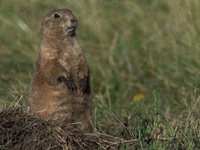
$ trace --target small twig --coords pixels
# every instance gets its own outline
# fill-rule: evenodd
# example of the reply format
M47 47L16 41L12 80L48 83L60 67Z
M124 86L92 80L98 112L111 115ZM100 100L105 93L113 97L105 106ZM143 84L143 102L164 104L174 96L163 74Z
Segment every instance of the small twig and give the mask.
M128 130L131 135L132 137L133 135L132 131L131 131L118 119L112 111L110 111L112 114L118 121L124 128Z
M186 123L188 121L190 117L192 112L197 104L200 100L200 96L199 96L196 101L193 105L191 110L190 111L188 116L186 120Z
M186 135L182 132L182 130L179 131L184 135L184 136L187 140L188 142L189 140Z
M15 107L16 107L23 97L23 95L21 95L21 96L15 105Z
M102 148L106 150L106 148L102 145L100 145L100 143L96 141L94 142L96 143L100 146L102 146Z
M11 107L18 97L17 95L15 98L9 106L9 109Z

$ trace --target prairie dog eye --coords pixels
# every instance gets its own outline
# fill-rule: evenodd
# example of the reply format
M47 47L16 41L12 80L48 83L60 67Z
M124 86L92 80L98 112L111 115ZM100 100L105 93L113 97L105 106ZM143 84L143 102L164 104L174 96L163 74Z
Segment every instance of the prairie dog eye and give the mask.
M54 17L57 18L61 16L59 14L55 14Z

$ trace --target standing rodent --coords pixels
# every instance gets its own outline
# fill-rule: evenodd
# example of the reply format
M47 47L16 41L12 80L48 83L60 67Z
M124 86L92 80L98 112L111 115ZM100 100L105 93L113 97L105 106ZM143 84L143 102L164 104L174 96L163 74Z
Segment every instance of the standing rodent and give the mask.
M54 119L66 124L75 124L75 128L77 128L85 132L92 132L93 128L93 121L91 111L91 91L89 81L89 68L87 64L80 45L77 40L75 36L75 32L77 24L77 20L70 10L66 9L61 9L59 10L55 10L47 14L44 20L41 36L40 45L40 52L39 57L36 64L36 69L35 73L31 82L29 94L29 102L30 112L37 115L42 117Z

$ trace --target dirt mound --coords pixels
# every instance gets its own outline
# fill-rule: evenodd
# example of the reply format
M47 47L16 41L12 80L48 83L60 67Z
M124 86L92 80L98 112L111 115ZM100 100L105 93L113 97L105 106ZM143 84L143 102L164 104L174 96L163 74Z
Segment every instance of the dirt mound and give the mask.
M0 149L7 149L11 150L12 149L16 150L27 149L32 150L32 149L36 150L47 149L67 149L65 150L72 149L88 149L86 150L95 149L120 149L122 148L127 149L131 149L138 146L138 141L136 140L126 141L122 139L103 134L97 133L83 133L80 131L74 129L69 125L58 126L55 122L51 121L47 121L41 118L35 117L23 111L22 108L15 109L8 108L10 109L5 109L0 112Z

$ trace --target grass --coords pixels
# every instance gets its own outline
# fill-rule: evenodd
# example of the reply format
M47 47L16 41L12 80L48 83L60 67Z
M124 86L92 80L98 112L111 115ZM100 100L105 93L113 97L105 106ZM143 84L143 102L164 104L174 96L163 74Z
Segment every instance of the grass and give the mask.
M181 0L170 0L166 1L162 0L151 0L147 1L141 0L108 1L92 0L73 1L67 0L41 2L38 0L31 1L17 0L8 0L0 3L0 25L1 29L0 40L0 99L2 107L9 106L14 99L20 99L20 105L25 106L27 101L29 84L34 71L34 66L39 53L39 44L40 32L45 14L54 9L65 8L69 8L78 19L77 37L81 44L85 55L91 70L91 81L93 96L92 95L94 123L96 127L95 131L128 138L136 138L141 141L140 148L148 148L161 149L170 148L180 148L192 149L200 147L199 137L199 111L200 61L199 57L200 53L199 37L200 29L200 18L199 1Z

